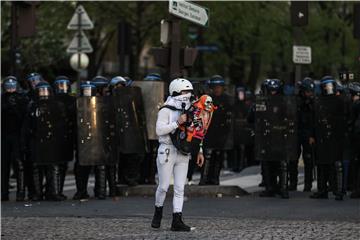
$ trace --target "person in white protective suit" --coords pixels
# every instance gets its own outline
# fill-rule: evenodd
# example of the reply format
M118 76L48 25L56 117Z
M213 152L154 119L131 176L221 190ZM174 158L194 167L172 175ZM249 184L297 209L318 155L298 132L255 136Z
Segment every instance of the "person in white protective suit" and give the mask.
M163 206L167 191L169 187L172 175L173 173L174 179L173 214L173 218L171 226L171 231L191 231L191 227L187 226L182 219L182 212L184 197L184 189L187 176L188 166L190 158L190 154L184 154L177 149L173 144L170 135L174 133L176 129L183 125L187 120L187 116L183 113L190 108L191 104L190 99L193 91L193 87L190 81L181 78L177 78L172 81L169 86L169 96L166 101L163 108L159 110L156 126L156 133L159 138L159 146L157 154L157 166L159 181L155 197L155 212L153 217L151 226L154 228L159 228L161 224ZM203 163L204 159L201 148L197 157L197 163L200 167Z

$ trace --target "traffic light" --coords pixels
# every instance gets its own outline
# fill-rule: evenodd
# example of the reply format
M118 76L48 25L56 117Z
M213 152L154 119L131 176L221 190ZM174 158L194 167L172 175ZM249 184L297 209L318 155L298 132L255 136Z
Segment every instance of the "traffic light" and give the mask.
M308 2L306 1L291 1L290 11L291 17L291 22L292 26L306 26L308 23Z

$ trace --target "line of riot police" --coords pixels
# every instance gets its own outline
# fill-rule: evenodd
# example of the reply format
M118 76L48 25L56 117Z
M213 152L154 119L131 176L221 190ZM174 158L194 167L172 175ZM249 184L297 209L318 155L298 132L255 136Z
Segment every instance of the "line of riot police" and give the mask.
M76 98L70 95L70 80L62 75L55 80L53 93L51 86L43 80L39 74L33 73L28 76L27 81L31 87L27 93L19 93L16 78L8 77L3 81L2 109L2 199L6 200L8 196L10 164L15 163L14 171L17 176L17 200L21 201L25 199L25 187L28 191L28 199L37 200L62 200L66 198L62 193L68 162L73 160L75 155L75 175L77 191L73 199L89 199L87 189L89 174L94 170L95 176L94 196L99 199L105 199L107 195L116 196L116 183L133 186L139 183L155 184L155 160L158 143L154 128L158 108L162 105L164 84L158 74L149 74L141 84L119 76L109 80L100 76L80 84L80 96ZM298 161L301 155L304 162L304 191L311 191L313 181L316 175L318 180L318 192L313 194L313 198L327 198L330 190L334 192L337 200L342 200L345 190L352 190L352 197L359 197L360 193L359 155L360 137L359 103L360 87L358 83L352 83L341 89L332 77L325 77L319 85L321 94L315 94L317 85L312 79L306 78L298 83L299 95L284 94L284 84L278 79L267 79L262 83L260 93L255 100L253 95L246 87L240 86L234 89L235 98L226 92L224 78L216 74L207 82L208 92L195 84L198 96L205 92L210 95L218 109L214 112L213 119L204 142L205 163L201 170L200 185L219 185L220 171L226 158L229 166L238 171L260 160L265 190L259 196L272 197L278 194L284 198L289 198L289 191L297 190L298 178ZM189 165L188 180L191 181L195 166L194 156ZM45 192L43 183L46 177ZM105 191L108 184L109 194Z
M20 92L17 79L11 76L6 78L3 83L2 108L2 200L9 200L9 185L10 165L13 164L17 182L16 201L25 201L25 190L27 189L27 199L35 201L43 200L60 201L66 199L63 190L68 163L75 158L74 170L77 190L73 198L78 200L90 198L87 191L89 175L93 169L95 175L95 182L94 194L97 199L105 199L107 195L107 184L109 188L109 196L116 196L116 182L125 183L132 186L137 184L140 180L140 168L141 160L148 151L147 134L142 95L140 88L131 86L132 80L121 77L115 77L110 81L104 77L98 76L81 84L79 97L70 96L70 80L64 76L60 76L55 79L53 89L38 73L32 73L27 78L30 88L28 92ZM146 179L154 178L155 173L152 171Z

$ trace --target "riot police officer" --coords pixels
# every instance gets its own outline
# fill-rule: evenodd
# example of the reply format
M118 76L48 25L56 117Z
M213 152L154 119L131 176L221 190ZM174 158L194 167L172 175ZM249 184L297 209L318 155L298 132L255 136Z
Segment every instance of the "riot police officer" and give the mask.
M250 110L253 104L252 97L252 93L243 86L236 87L235 103L233 107L234 111L234 142L235 160L233 168L235 172L240 172L244 168L253 162L253 153L254 138L253 129L251 125L247 121Z
M354 82L347 85L351 95L351 108L349 126L349 133L351 154L350 157L351 181L351 193L350 198L360 198L360 147L359 149L360 143L360 82Z
M232 120L232 106L231 97L224 92L225 81L223 77L219 75L212 76L208 83L211 90L210 96L212 97L214 105L218 107L213 116L212 123L209 128L205 139L204 140L204 149L205 163L202 169L201 179L199 185L219 185L219 179L224 157L225 150L231 149L233 146L227 146L227 141L231 133L233 121Z
M145 118L145 114L141 90L140 88L131 86L132 80L130 80L119 76L112 79L111 83L112 87L112 96L114 104L117 140L117 152L119 157L118 164L118 182L122 184L126 184L130 186L134 186L138 184L140 180L141 164L145 154L148 152L147 133Z
M65 116L65 107L63 103L56 101L53 97L51 86L46 82L43 81L38 83L35 87L36 98L31 103L30 101L24 122L22 139L29 139L30 159L33 165L33 173L34 195L32 200L43 200L44 196L46 200L60 201L64 199L60 195L60 179L59 164L63 163L64 159L61 159L62 146L61 145L61 136L66 129L62 120ZM45 193L43 193L43 178L45 174L46 180Z
M2 112L1 117L2 147L1 156L2 154L1 167L1 177L2 201L5 201L9 199L9 181L10 167L11 163L15 167L14 170L16 174L17 184L16 201L23 201L25 197L24 163L20 151L20 140L21 128L27 103L26 97L18 92L18 87L19 89L17 78L12 76L9 76L4 79L2 86L3 92L1 98L1 108Z
M77 192L72 199L78 200L90 198L87 192L87 184L90 171L94 166L95 174L95 183L94 194L97 199L106 199L106 166L110 165L113 174L115 169L112 155L114 151L114 139L111 138L114 134L114 124L110 122L115 118L112 115L112 103L111 99L108 95L108 79L97 75L93 80L82 83L80 87L80 96L77 100L78 111L77 114L77 160L75 165ZM112 173L112 178L108 178L110 189L110 195L114 195L115 181L115 177Z
M322 94L316 98L315 105L315 126L316 159L318 182L317 181L318 191L309 197L314 198L328 198L328 190L331 185L333 187L333 191L336 200L343 200L343 173L342 164L344 135L345 129L344 103L342 98L336 95L336 81L330 76L326 76L320 82Z
M257 96L256 105L253 111L255 111L255 151L257 159L261 161L262 165L263 177L265 185L265 191L260 193L260 197L274 197L277 193L283 198L289 198L288 189L288 164L297 157L293 150L297 146L296 126L297 122L296 115L296 100L294 96L284 96L282 90L283 82L277 79L272 79L263 81L262 88L263 95Z
M54 83L55 97L56 101L62 102L66 108L66 118L62 120L66 123L66 130L63 134L62 146L64 147L62 154L63 154L62 158L64 159L64 163L59 165L60 175L60 185L59 194L66 200L66 196L63 194L63 190L65 179L66 173L68 166L68 162L73 160L74 156L74 151L76 136L75 137L76 127L76 98L70 95L71 90L71 86L69 78L65 76L59 76L55 79Z
M304 161L304 192L311 192L313 177L314 161L314 145L315 141L314 134L314 98L315 84L311 78L305 78L299 82L298 115L298 146L299 158L302 152L302 157ZM298 179L298 158L290 163L289 168L289 178L290 182L289 186L289 190L293 191L297 189Z

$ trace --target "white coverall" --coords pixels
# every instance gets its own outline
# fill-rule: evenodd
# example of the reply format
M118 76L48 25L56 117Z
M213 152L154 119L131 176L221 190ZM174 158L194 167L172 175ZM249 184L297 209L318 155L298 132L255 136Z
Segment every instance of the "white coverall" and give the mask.
M178 126L177 121L181 113L180 111L175 111L167 108L163 108L159 111L156 126L156 132L159 137L159 143L160 143L157 154L157 166L159 182L156 192L155 206L159 207L163 206L167 191L170 184L172 173L174 176L174 186L173 209L173 213L182 212L184 193L184 188L187 176L188 166L190 155L185 155L179 152L172 143L171 139L169 134L175 131ZM175 101L173 97L169 97L165 104L166 105L173 105L179 109L179 104Z

